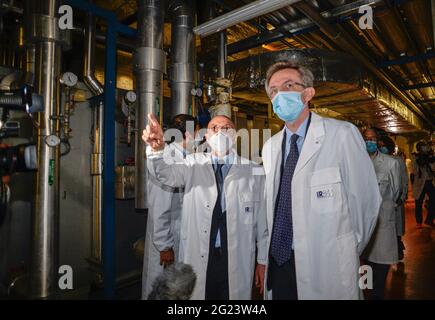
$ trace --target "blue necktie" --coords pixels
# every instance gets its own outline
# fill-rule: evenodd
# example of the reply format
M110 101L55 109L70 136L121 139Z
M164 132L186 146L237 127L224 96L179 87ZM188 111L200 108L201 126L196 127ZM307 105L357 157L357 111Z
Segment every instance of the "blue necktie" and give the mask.
M224 164L217 163L215 166L215 178L216 176L218 194L214 211L217 211L218 216L217 221L218 221L216 231L216 235L212 234L212 239L216 239L218 235L221 236L220 231L222 227L223 221L223 209L221 204L222 202L222 196L224 179L223 177L222 168ZM219 242L222 247L222 239L221 238ZM216 241L215 242L213 245L215 245Z
M271 255L279 266L281 266L291 258L293 237L292 212L291 183L298 159L299 153L296 141L300 137L294 133L291 137L291 144L290 151L287 157L282 175L281 180L274 222L274 225L271 242Z

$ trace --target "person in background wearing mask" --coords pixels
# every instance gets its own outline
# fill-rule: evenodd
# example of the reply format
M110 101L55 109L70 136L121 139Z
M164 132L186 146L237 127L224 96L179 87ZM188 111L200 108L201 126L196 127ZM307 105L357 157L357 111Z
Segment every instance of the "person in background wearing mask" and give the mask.
M162 184L151 176L147 178L148 190L148 211L145 240L142 281L142 299L146 299L151 291L154 280L163 270L167 266L173 263L178 252L181 214L183 196L183 192L182 188L173 188ZM174 117L171 122L170 127L180 131L182 135L178 136L173 142L168 145L166 151L175 161L180 162L189 154L194 152L193 143L197 127L197 120L190 115L180 114Z
M382 198L382 202L376 227L374 232L362 256L373 271L373 284L372 299L376 300L380 300L384 298L384 292L385 284L390 265L398 263L398 248L396 226L396 204L402 191L401 186L399 160L378 151L378 139L377 132L373 129L366 129L363 134L366 144L367 151L370 156L376 173L379 188Z
M313 83L314 77L310 70L294 62L286 61L276 63L269 68L266 75L266 92L271 100L275 114L285 122L285 127L265 143L262 154L266 176L267 214L269 233L268 246L267 293L265 297L269 299L358 299L363 296L358 284L359 255L367 244L375 227L381 201L374 170L366 151L364 142L358 129L350 123L321 117L310 111L308 105L315 94Z
M412 162L412 169L410 177L411 179L413 195L415 199L415 213L417 225L417 229L422 227L423 217L422 211L424 198L427 194L429 202L427 215L425 220L425 224L434 227L435 209L435 189L434 185L435 179L435 158L429 145L424 141L419 141L416 146L417 152Z
M393 157L399 161L401 191L398 199L396 203L396 230L398 241L398 250L399 260L403 260L405 247L401 238L405 233L405 202L407 198L408 190L408 182L409 184L408 174L406 166L405 161L402 155L397 156ZM393 156L396 146L393 140L387 135L382 135L379 139L378 143L379 151L383 153L388 155Z
M255 268L255 284L262 290L264 279L266 256L267 229L265 212L264 173L262 167L238 156L233 148L236 136L233 122L225 116L216 116L209 123L205 136L212 153L197 153L187 156L182 164L173 164L171 160L164 157L163 132L154 115L148 114L149 123L143 133L143 140L147 143L148 167L150 174L164 184L184 189L180 238L179 261L191 265L198 277L191 299L213 299L217 300L238 299L251 299L252 287ZM257 248L257 265L255 267L255 252Z

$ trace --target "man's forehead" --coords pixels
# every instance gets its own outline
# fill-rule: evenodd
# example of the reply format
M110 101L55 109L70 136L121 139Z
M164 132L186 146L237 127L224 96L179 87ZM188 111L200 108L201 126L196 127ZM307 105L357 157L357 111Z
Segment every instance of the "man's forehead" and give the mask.
M376 132L373 130L371 129L369 129L365 131L364 134L366 136L376 136Z
M295 69L287 68L278 71L273 74L270 79L270 84L274 84L276 82L280 82L290 80L297 80L297 81L301 79L299 72Z
M216 116L209 122L208 126L209 128L215 125L229 125L233 127L234 127L232 121L227 118L223 116Z

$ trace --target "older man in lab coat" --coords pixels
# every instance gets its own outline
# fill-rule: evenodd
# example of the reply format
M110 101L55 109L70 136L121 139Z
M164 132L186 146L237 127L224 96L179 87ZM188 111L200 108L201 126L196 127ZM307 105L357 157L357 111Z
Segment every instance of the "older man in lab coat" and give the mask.
M232 147L235 140L234 125L230 119L224 116L216 116L209 122L206 137L208 143L212 149L212 153L197 153L187 156L183 162L177 164L172 159L163 157L163 131L153 115L149 115L149 124L143 134L143 139L148 145L148 167L150 174L166 185L184 188L180 239L179 260L192 266L198 278L191 299L250 299L255 268L255 280L258 287L263 287L266 258L267 229L265 212L264 173L262 168L237 155ZM257 248L257 268L255 265L255 254Z
M147 184L148 188L148 209L147 224L145 240L142 281L142 299L146 299L151 291L154 280L159 276L165 267L173 263L178 252L181 214L183 195L183 188L174 188L164 185L152 176L148 176ZM180 131L181 135L166 147L167 156L173 157L176 161L183 161L187 154L194 152L194 148L193 143L196 130L197 122L195 118L189 115L183 114L179 114L172 119L171 124L171 128Z
M383 153L377 149L378 135L374 129L367 129L364 133L364 138L366 142L366 147L372 161L376 174L380 192L382 197L382 202L376 227L371 239L362 256L367 260L373 271L373 285L372 298L378 300L383 299L385 283L388 273L390 265L398 263L398 249L396 223L397 219L396 203L400 197L402 190L399 161L393 157Z
M290 61L276 63L269 68L266 78L266 91L272 102L274 111L285 123L285 127L265 143L263 150L263 162L266 175L268 239L267 298L276 299L357 299L362 296L358 284L359 256L368 242L375 226L381 200L374 170L366 151L364 142L357 128L350 123L321 117L309 111L308 104L315 94L313 86L313 75L308 69Z

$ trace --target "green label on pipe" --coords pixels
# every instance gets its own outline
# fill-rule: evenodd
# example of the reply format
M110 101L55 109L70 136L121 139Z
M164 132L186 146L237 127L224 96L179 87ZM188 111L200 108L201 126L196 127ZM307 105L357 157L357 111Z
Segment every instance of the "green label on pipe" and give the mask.
M49 162L49 173L48 182L50 186L52 186L54 182L54 174L55 160L53 159L52 158Z

